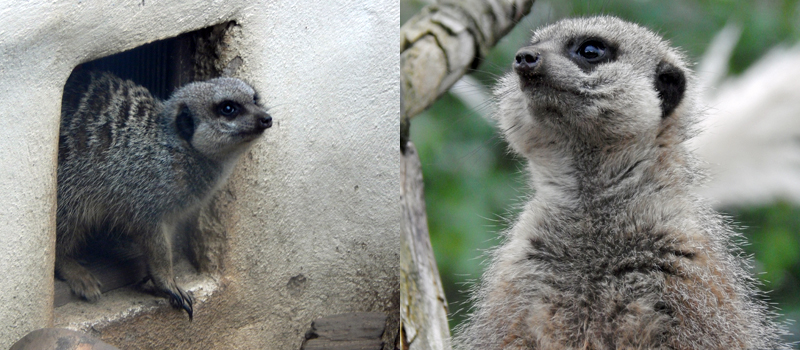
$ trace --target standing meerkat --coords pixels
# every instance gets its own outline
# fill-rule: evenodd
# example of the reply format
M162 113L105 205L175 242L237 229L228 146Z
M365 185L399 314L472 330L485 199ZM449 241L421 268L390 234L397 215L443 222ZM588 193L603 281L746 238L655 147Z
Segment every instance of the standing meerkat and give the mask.
M501 79L495 93L499 103L497 121L512 149L527 158L534 195L507 234L505 243L492 254L491 263L474 295L475 307L466 324L457 330L455 342L457 349L788 349L781 341L782 330L762 300L735 240L738 236L693 190L704 177L685 144L700 113L695 100L696 86L684 56L651 31L610 16L564 20L536 31L530 45L517 51L512 72Z
M68 80L63 97L58 160L56 275L66 281L74 293L88 300L95 300L101 295L100 282L74 259L80 248L96 235L112 231L134 240L143 251L149 275L157 290L166 294L174 307L184 309L192 317L192 297L176 285L173 272L171 239L178 225L192 217L226 181L238 158L272 123L272 119L259 103L257 94L249 85L235 78L220 78L189 84L179 89L166 102L154 98L146 88L107 73L77 72Z

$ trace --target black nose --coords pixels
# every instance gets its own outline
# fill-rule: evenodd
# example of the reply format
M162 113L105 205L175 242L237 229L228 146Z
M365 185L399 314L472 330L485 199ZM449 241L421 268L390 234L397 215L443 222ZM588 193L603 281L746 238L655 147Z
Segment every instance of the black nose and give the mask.
M271 127L272 125L272 117L268 115L265 115L258 118L258 128L263 129L261 130L266 129Z
M515 61L513 65L514 70L519 74L526 73L530 73L534 71L536 67L540 64L541 60L541 55L536 51L530 48L521 48L517 53L515 57Z

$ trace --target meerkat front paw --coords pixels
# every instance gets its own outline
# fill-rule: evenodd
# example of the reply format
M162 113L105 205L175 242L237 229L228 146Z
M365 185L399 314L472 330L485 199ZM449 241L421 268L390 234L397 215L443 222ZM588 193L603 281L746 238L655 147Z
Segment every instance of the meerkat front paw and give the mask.
M64 257L56 260L56 275L67 282L73 293L88 301L95 301L101 297L101 282L90 272L73 259Z
M87 271L86 275L73 278L67 279L68 284L74 293L84 299L93 302L99 299L101 295L101 290L102 284L96 277Z

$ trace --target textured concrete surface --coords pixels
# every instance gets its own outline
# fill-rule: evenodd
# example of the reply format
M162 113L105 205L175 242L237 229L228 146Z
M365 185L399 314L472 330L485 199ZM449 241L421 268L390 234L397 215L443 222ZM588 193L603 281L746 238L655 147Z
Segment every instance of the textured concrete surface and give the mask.
M397 54L399 11L398 1L190 1L172 2L145 0L102 5L88 1L7 3L0 5L0 243L0 273L5 277L0 289L0 348L7 348L31 330L54 325L52 302L57 136L62 88L69 73L77 64L207 26L233 20L240 25L241 33L229 49L242 59L235 75L250 82L261 94L276 123L240 163L225 194L223 207L229 242L224 274L197 308L193 323L158 300L134 313L124 304L106 308L80 308L87 303L68 304L72 310L57 310L56 325L77 317L95 324L92 335L121 348L224 348L250 348L297 349L312 320L325 315L359 311L397 312L399 297L397 274L400 211L398 200L399 58Z

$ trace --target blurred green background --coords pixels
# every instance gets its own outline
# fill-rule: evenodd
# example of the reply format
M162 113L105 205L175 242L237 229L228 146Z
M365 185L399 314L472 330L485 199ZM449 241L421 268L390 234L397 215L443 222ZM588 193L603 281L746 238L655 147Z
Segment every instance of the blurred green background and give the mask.
M506 229L529 194L523 162L508 153L505 144L490 122L483 117L489 110L488 104L474 109L468 108L449 93L428 110L412 120L411 139L418 149L423 168L430 235L449 304L451 329L462 321L470 306L468 302L469 288L481 276L486 258L485 251L499 244L498 233ZM800 1L705 1L699 0L657 1L631 0L627 1L536 1L530 15L522 20L511 33L504 38L472 75L484 89L490 89L497 77L508 71L515 52L527 42L533 29L564 17L598 14L612 14L651 28L684 50L692 61L698 61L714 36L728 21L737 23L744 29L730 61L731 74L738 74L776 45L793 45L800 39ZM800 320L800 205L778 202L768 206L729 208L725 210L742 229L750 243L744 250L755 256L755 268L772 302L779 306L782 319ZM401 24L425 6L425 1L401 0ZM790 325L793 335L790 340L800 342L800 326L795 322Z

